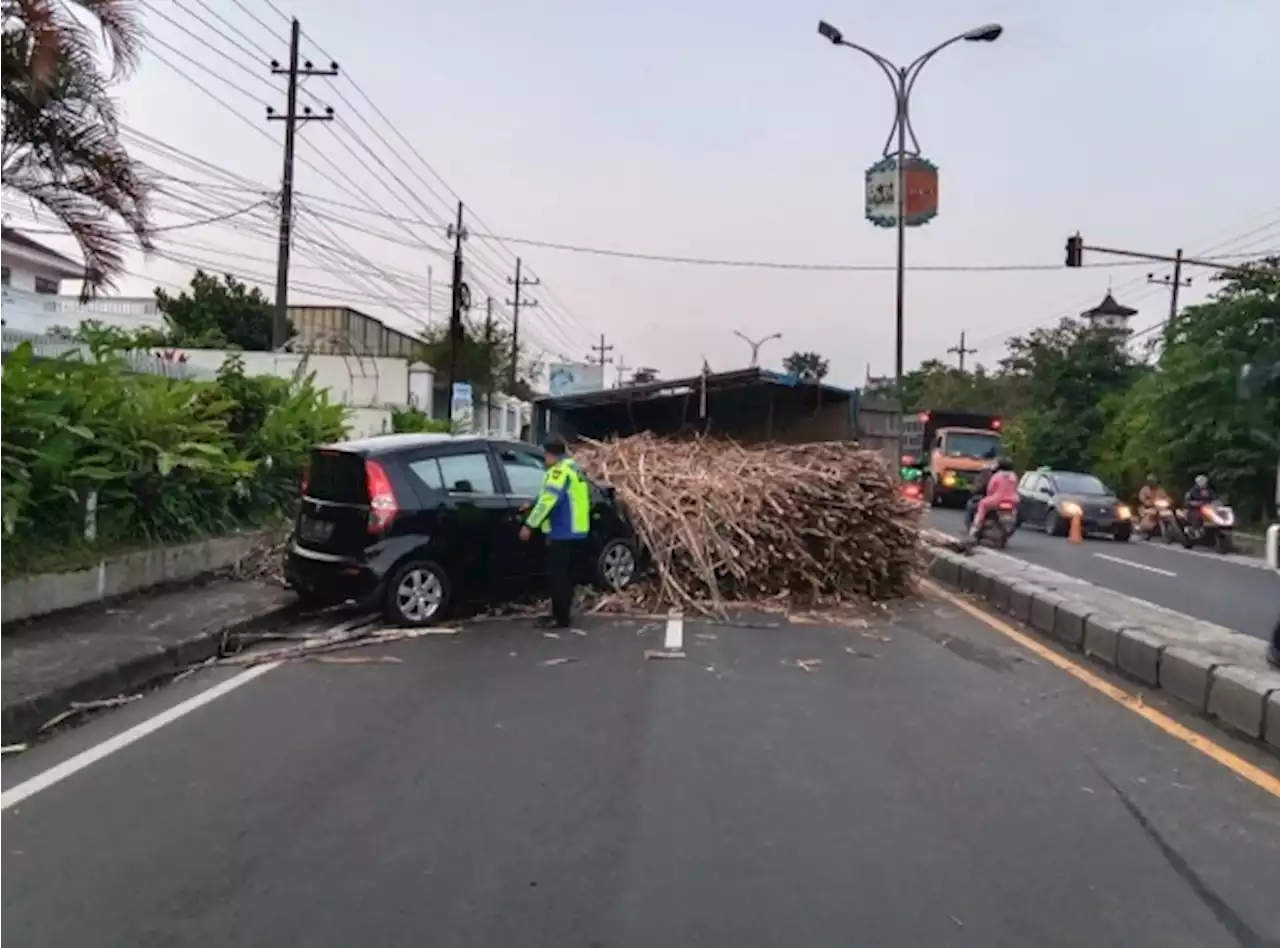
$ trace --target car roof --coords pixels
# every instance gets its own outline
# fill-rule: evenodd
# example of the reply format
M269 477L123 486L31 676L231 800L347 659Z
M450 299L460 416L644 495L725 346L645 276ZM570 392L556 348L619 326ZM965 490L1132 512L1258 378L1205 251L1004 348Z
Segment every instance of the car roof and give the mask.
M400 433L398 434L378 435L365 438L322 445L323 449L347 452L367 457L381 456L404 450L432 446L441 446L449 444L487 443L490 439L477 435L456 435L440 433Z

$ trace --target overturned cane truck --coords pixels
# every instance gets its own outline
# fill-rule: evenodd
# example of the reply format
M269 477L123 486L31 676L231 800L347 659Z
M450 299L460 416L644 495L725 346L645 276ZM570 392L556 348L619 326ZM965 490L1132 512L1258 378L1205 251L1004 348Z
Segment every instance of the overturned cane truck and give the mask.
M902 467L919 471L918 479L923 500L929 505L962 504L968 499L978 472L1003 452L1002 421L999 415L945 410L926 410L904 420Z

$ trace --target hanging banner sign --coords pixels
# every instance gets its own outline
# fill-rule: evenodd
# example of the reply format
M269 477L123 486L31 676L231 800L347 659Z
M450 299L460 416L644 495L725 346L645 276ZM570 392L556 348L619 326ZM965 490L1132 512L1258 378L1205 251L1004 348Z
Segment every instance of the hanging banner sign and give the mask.
M906 156L904 164L905 202L905 227L921 226L936 217L938 210L938 168L931 162L919 156ZM865 179L866 218L875 226L888 228L897 226L897 155L884 158L866 170Z

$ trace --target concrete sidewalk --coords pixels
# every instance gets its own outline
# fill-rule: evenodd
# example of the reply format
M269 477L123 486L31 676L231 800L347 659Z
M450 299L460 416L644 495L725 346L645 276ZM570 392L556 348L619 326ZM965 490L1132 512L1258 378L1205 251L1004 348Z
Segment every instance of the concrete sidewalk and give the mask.
M218 654L228 636L287 616L296 599L280 585L218 578L210 582L44 616L27 622L5 624L2 642L3 740L6 745L31 740L45 723L79 702L92 702L132 693L169 673Z

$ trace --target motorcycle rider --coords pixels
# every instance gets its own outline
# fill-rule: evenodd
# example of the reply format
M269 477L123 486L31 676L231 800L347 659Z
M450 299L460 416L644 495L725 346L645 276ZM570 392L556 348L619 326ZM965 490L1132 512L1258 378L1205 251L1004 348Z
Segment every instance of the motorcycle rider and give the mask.
M1009 457L1002 457L997 460L995 471L990 475L984 495L979 500L970 529L970 536L975 539L980 535L982 525L989 513L1003 503L1011 503L1016 512L1019 500L1017 476L1014 472L1014 463Z
M965 513L965 526L966 530L972 529L976 512L979 504L986 494L990 481L998 466L998 459L992 458L979 472L975 478L972 487L970 496L966 502Z
M1140 517L1143 529L1153 530L1159 518L1158 502L1164 500L1167 506L1169 499L1167 493L1160 487L1158 477L1153 473L1149 473L1146 477L1145 482L1138 495L1138 501Z
M1216 495L1210 485L1208 477L1202 473L1195 477L1193 486L1186 493L1184 502L1190 521L1198 525L1203 521L1202 508L1216 500Z

